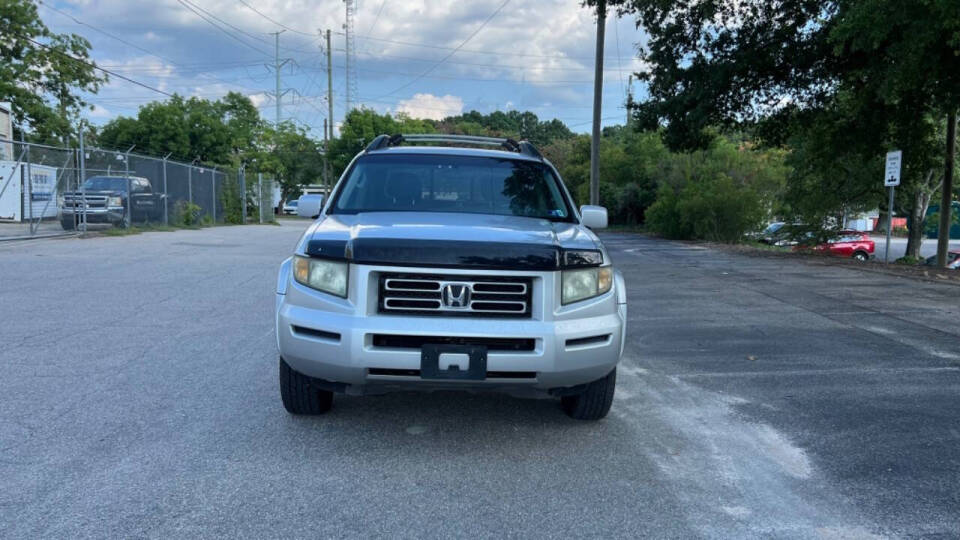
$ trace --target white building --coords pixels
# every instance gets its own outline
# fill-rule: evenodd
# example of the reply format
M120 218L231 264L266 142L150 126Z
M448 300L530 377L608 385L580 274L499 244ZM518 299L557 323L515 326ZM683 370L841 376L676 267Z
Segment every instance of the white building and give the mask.
M10 103L4 102L0 102L0 160L9 160L13 159L13 144L8 142L3 142L3 140L13 140L12 111Z

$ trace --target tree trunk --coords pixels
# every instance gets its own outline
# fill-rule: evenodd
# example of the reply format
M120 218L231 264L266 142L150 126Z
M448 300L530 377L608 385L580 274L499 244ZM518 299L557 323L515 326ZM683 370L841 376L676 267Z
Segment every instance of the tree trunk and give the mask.
M931 193L922 187L916 190L911 211L911 218L908 222L908 241L905 255L919 258L923 237L925 218L931 197Z
M940 219L938 234L937 267L946 268L951 224L951 212L953 181L954 155L956 150L956 133L957 115L956 110L951 110L948 115L947 138L944 179L941 192Z

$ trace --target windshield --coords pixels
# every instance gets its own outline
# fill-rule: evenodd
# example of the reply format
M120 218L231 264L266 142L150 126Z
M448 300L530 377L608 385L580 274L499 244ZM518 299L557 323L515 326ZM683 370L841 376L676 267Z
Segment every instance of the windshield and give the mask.
M99 191L126 191L126 178L120 177L93 177L86 180L83 184L84 190Z
M560 220L569 220L570 211L561 192L559 182L550 169L542 163L493 157L395 154L391 155L367 155L357 161L338 196L332 213L349 213L387 211L445 212L508 215Z
M783 227L784 223L780 222L770 224L764 231L764 234L773 234L779 230Z
M298 204L298 200L292 200L287 203L289 207L290 206L296 207Z

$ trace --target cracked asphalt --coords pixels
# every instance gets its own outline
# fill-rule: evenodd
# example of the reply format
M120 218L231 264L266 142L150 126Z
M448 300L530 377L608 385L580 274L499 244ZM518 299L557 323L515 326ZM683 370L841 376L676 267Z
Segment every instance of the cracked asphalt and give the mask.
M333 412L320 418L296 418L286 415L279 401L272 313L276 266L289 254L305 222L285 221L283 226L228 227L121 237L0 243L0 538L153 537L533 537L796 538L960 537L960 288L790 259L760 258L627 234L602 235L629 288L630 322L613 412L600 423L581 423L566 418L554 401L449 393L337 398Z

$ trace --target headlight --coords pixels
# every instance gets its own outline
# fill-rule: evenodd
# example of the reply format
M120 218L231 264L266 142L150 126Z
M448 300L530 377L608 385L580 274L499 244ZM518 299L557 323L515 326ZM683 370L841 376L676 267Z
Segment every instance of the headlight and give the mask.
M563 305L597 296L607 292L611 289L613 278L612 267L606 266L563 271L561 276L562 286L562 296L561 300Z
M109 197L108 200L108 206L117 207L123 206L122 197Z
M348 270L348 263L333 261L323 259L294 256L294 277L297 282L311 288L341 297L346 298L347 294Z

